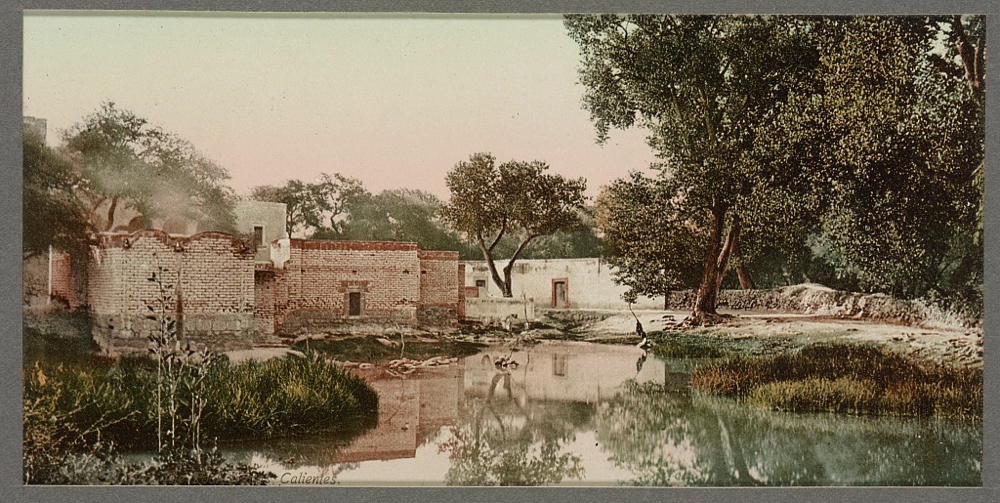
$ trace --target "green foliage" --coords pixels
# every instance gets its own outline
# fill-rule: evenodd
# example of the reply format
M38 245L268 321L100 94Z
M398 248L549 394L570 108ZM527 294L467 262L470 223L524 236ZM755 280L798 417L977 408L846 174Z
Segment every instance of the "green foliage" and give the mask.
M826 44L821 57L822 92L809 99L798 100L783 112L783 127L777 130L787 141L821 146L819 154L798 160L807 168L824 175L828 184L828 201L821 219L821 237L830 251L825 257L836 269L853 275L864 291L883 291L910 299L928 293L951 294L981 282L981 247L955 236L973 234L982 193L974 178L983 156L983 118L979 106L961 78L940 70L933 62L932 44L938 33L920 17L863 17L831 22L824 31ZM964 278L947 278L944 271L964 261Z
M490 267L494 281L506 297L511 297L510 270L527 245L535 238L561 231L575 230L581 224L580 213L584 208L586 183L584 179L567 180L560 175L546 173L548 165L540 161L527 162L511 161L496 166L494 157L487 153L476 153L467 161L461 161L448 173L446 181L451 193L451 200L443 206L441 215L444 221L455 230L464 234L478 245ZM503 278L496 272L494 252L502 238L508 234L516 236L519 242L517 248L509 255Z
M612 128L642 127L650 132L648 142L663 162L657 166L663 180L672 186L671 199L704 224L691 230L699 233L704 252L701 261L702 278L695 309L696 313L714 313L719 280L743 241L770 240L769 236L740 231L741 222L767 222L769 206L755 204L754 195L780 184L773 169L753 148L759 137L774 122L782 103L808 78L819 60L806 22L793 18L764 16L576 15L566 17L566 28L581 50L580 80L586 88L584 106L590 113L601 143L606 140ZM664 266L651 262L650 275ZM791 203L798 201L793 192L784 199ZM635 283L655 285L656 281L640 281ZM724 236L724 226L729 225L729 234Z
M709 234L700 299L713 269L725 273L725 249L717 241L734 235L733 258L769 286L811 281L841 289L884 292L905 298L924 297L946 309L981 313L984 140L981 16L918 17L640 16L568 16L565 25L582 50L581 81L587 88L585 104L603 142L612 128L642 127L650 131L649 143L663 159L660 179L679 190L671 199L705 220L700 232ZM653 261L627 277L654 276L663 267ZM639 214L639 204L627 206Z
M254 200L282 203L286 204L286 231L290 237L306 235L315 239L339 239L344 235L343 223L353 204L370 196L359 180L336 173L332 175L322 173L313 183L306 183L299 180L288 180L284 186L258 186L253 189L250 198Z
M350 205L347 216L342 225L344 238L356 240L417 242L422 250L459 251L462 258L468 258L472 248L465 244L459 236L445 226L440 217L441 202L433 195L424 191L409 189L384 190L376 195L364 195L358 198Z
M150 124L130 111L118 109L113 102L105 102L99 110L65 132L65 150L86 180L85 195L95 209L105 202L109 204L106 217L95 214L91 216L95 226L104 231L115 229L115 213L119 204L129 207L141 215L147 228L155 218L179 217L196 221L199 229L235 232L235 219L232 212L234 200L232 192L224 183L229 177L227 171L202 155L189 142Z
M198 426L201 439L234 440L289 436L310 433L356 432L370 425L377 410L377 396L361 380L325 361L293 358L235 364L216 360L207 370L199 385L200 409L193 409L199 402L178 385L174 408L169 405L168 383L163 384L161 406L164 415L159 418L157 403L157 364L150 358L127 358L109 368L65 366L41 369L42 381L25 378L25 402L51 400L59 420L56 424L62 436L79 438L82 443L110 442L125 448L154 448L158 445L157 430L158 418L165 427L174 419L175 435L166 427L161 441L168 446L172 438L176 438L175 446L193 438L192 426ZM192 413L200 413L197 424L191 425ZM184 379L197 378L190 372ZM69 449L71 445L61 442L62 447Z
M22 249L25 257L48 251L49 246L79 255L91 243L95 230L88 219L88 210L80 199L78 193L84 181L71 163L44 144L41 138L26 133L23 139L23 197L22 201L23 229Z
M676 188L667 183L647 178L634 171L628 179L619 179L604 187L596 202L597 226L603 237L604 253L610 265L615 267L615 281L630 287L629 296L643 295L650 298L668 295L672 291L695 288L701 278L702 258L705 252L699 222L686 213Z
M736 358L699 367L692 375L692 384L695 388L728 396L740 397L765 407L796 411L826 411L859 414L972 417L982 417L983 369L955 368L916 363L904 357L874 346L826 344L815 344L806 347L796 354L782 354L754 359Z
M689 359L712 358L719 358L730 354L729 350L721 348L716 340L706 338L681 332L655 332L648 335L654 346L649 350L654 354L663 358L682 358Z
M202 448L202 438L232 440L286 436L308 433L359 432L377 419L378 396L362 380L315 356L232 365L221 355L180 345L171 309L173 288L169 271L161 267L148 278L158 286L159 296L149 306L149 318L157 322L158 330L150 335L150 356L123 357L115 364L83 358L68 358L66 363L42 365L44 359L34 360L29 367L27 355L43 353L47 342L26 342L24 394L24 476L27 483L260 484L274 477L246 464L227 464L217 451ZM116 456L113 446L157 449L157 458L147 466L129 465ZM29 341L39 337L38 331L28 331Z

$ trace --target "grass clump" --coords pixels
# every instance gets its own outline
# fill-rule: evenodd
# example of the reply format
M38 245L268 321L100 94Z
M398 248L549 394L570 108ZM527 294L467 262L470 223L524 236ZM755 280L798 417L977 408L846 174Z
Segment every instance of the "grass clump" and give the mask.
M824 411L857 414L982 418L982 369L950 367L920 363L875 346L839 344L813 344L796 353L754 358L737 357L699 367L692 373L692 384L695 389L743 399L763 407L799 412Z
M150 319L159 327L147 336L150 346L148 355L123 358L118 362L88 357L81 347L61 346L55 336L34 330L25 330L25 367L23 387L24 483L57 484L263 484L275 476L243 463L228 464L214 446L217 441L290 436L306 433L356 432L377 422L378 396L363 381L317 356L232 365L224 355L208 351L197 351L179 341L169 271L160 266L148 279L159 288L159 296L147 305ZM158 454L151 463L125 463L114 449L119 448L155 448Z
M719 347L718 341L702 337L685 334L678 332L655 332L649 335L653 345L650 351L655 355L666 358L689 359L718 358L728 355L729 352Z
M371 425L377 416L377 395L360 379L321 359L290 358L232 364L224 359L214 363L205 372L196 399L179 400L169 415L181 418L198 417L199 437L224 441L293 436L303 434L359 431ZM166 441L157 437L158 414L156 393L157 383L156 364L152 359L131 357L107 368L64 366L46 369L37 364L27 371L24 392L25 400L31 402L48 400L66 428L88 442L111 442L123 448L155 448ZM176 434L191 433L178 427Z

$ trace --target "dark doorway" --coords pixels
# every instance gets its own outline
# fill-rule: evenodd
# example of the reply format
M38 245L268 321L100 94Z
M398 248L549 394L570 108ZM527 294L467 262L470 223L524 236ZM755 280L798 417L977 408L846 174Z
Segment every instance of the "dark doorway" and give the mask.
M255 247L261 247L264 241L263 236L263 226L254 226L253 231L253 240Z
M552 295L551 308L569 308L568 291L568 279L557 279L552 281Z
M349 303L348 316L361 316L361 292L349 292Z

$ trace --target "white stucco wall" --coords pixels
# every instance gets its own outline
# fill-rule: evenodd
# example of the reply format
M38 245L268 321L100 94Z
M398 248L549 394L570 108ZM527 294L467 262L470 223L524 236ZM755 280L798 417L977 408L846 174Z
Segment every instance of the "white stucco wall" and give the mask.
M536 306L544 308L551 308L553 299L553 280L565 280L570 309L627 309L628 305L620 297L628 288L623 285L616 285L613 280L613 270L600 258L517 260L512 273L512 293L515 298L533 298ZM465 286L476 286L476 280L485 281L486 287L480 289L480 296L501 297L500 289L494 284L485 261L467 261L465 271ZM662 309L663 297L654 299L640 298L634 307L644 309ZM502 267L506 265L506 260L499 260L496 265L502 276ZM556 308L566 308L563 304Z
M256 254L255 261L269 261L270 243L279 239L288 238L285 225L286 207L284 203L265 202L249 200L237 202L234 208L234 214L236 221L237 232L244 234L252 234L254 227L259 226L263 228L263 241Z
M481 297L477 298L465 298L466 306L465 319L483 322L499 322L513 316L522 322L526 320L532 322L535 318L535 304L529 299L516 298L512 299L506 299L499 297Z

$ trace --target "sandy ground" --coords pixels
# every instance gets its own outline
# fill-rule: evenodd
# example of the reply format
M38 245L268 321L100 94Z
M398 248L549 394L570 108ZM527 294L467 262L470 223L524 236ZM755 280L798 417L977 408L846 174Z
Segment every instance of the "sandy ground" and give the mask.
M919 358L950 365L982 367L983 342L982 331L939 328L926 328L799 314L737 314L726 322L715 326L686 329L687 334L732 339L786 340L792 348L814 342L856 342L881 344L893 350ZM631 313L626 312L612 315L603 320L584 325L580 329L585 335L585 340L605 339L619 337L623 339L635 337L635 319ZM674 322L682 320L689 313L677 311L635 311L646 332L671 329Z
M803 314L763 313L726 313L734 315L723 323L708 327L689 328L683 331L686 335L718 340L720 347L746 349L748 354L772 353L778 351L790 351L815 342L871 343L882 345L894 351L931 362L955 366L981 367L983 363L983 338L981 330L915 327L895 324ZM537 339L570 337L575 340L634 343L638 341L635 330L637 316L647 333L674 330L676 324L688 315L688 311L663 311L641 310L633 314L627 311L552 312L554 317L544 317L543 321L552 323L552 328L531 330L520 333ZM265 360L297 352L287 348L270 346L227 352L230 361ZM508 339L514 334L491 329L484 334L459 336L475 342L499 342ZM424 335L428 342L436 338Z

